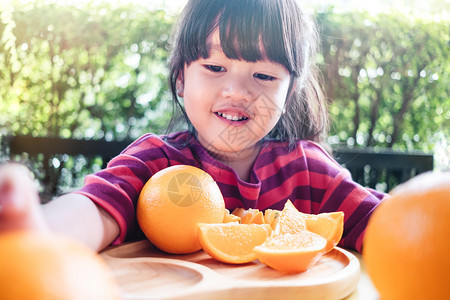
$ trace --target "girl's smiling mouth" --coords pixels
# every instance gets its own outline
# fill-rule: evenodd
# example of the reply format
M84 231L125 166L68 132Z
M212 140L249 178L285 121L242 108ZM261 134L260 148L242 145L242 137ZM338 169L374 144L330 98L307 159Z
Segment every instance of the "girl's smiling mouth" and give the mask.
M222 113L224 112L216 112L215 114L222 118L224 118L230 121L245 121L249 119L248 117L241 115Z

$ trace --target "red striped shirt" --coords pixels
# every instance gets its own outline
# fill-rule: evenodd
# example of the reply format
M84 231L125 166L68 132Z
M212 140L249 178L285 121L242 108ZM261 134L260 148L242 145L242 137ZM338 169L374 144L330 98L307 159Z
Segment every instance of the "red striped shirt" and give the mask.
M181 132L166 137L150 134L142 136L109 162L106 169L86 177L85 184L78 192L87 196L110 213L118 222L120 229L120 235L114 243L120 243L139 229L136 221L135 212L136 203L142 187L154 173L171 165L183 164L195 166L209 173L217 183L223 195L226 206L229 210L240 207L264 210L269 208L281 210L289 198L301 212L317 214L324 212L343 211L345 215L343 237L339 245L361 251L363 234L370 214L378 204L386 195L361 186L353 181L349 172L341 166L317 144L310 141L298 141L294 147L289 148L287 143L274 141L265 141L254 163L249 182L242 181L232 168L214 159L196 140L186 144L187 132Z

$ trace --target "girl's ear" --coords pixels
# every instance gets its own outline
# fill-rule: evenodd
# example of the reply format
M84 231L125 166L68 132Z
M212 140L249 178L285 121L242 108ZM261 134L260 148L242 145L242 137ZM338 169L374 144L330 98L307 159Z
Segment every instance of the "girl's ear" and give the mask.
M176 90L177 94L179 97L183 97L184 95L184 84L183 75L184 74L180 73L177 78L176 83Z

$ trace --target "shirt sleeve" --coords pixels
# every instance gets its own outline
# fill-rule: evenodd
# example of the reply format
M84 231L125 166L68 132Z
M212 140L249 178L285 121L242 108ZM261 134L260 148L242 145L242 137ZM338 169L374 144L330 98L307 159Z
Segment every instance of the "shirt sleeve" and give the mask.
M93 174L87 176L83 187L79 190L75 192L88 197L97 205L105 210L115 219L119 226L120 230L120 234L112 244L119 244L126 240L128 234L138 232L138 227L135 212L137 202L140 192L145 184L152 175L159 170L167 166L168 162L165 154L158 145L158 140L145 136L135 141L120 154L110 161L105 169Z
M389 196L376 190L364 187L353 180L350 172L338 163L321 147L313 142L303 144L308 166L311 185L316 188L314 193L311 197L313 205L312 213L316 214L326 212L331 212L340 211L344 212L344 230L342 238L339 244L342 247L354 249L360 252L362 251L364 234L369 219L372 213L381 202Z
M354 249L360 252L362 251L363 241L366 226L371 215L381 201L387 198L387 194L381 193L369 188L364 187L354 181L349 173L346 169L342 169L329 184L321 202L320 208L318 213L325 212L340 211L344 211L344 229L343 236L339 244L341 246Z

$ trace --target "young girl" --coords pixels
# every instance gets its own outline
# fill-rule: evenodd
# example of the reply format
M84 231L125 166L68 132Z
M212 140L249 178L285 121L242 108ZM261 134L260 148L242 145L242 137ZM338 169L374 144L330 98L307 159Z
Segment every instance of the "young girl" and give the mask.
M385 195L365 188L352 181L349 172L336 163L320 145L326 133L327 121L324 97L320 89L314 64L317 45L317 34L312 21L303 13L294 0L190 0L182 14L175 37L174 48L170 63L170 82L174 101L187 122L188 130L162 136L153 134L144 135L109 162L107 169L86 177L85 186L78 191L58 198L41 208L37 197L23 175L12 166L4 166L0 172L0 229L16 226L56 230L74 236L97 250L132 238L139 230L135 216L135 208L138 196L143 186L154 173L171 165L184 164L196 166L208 172L218 183L229 211L239 207L265 209L281 209L289 198L300 211L313 214L342 210L345 214L344 234L340 246L361 250L364 231L370 214Z

